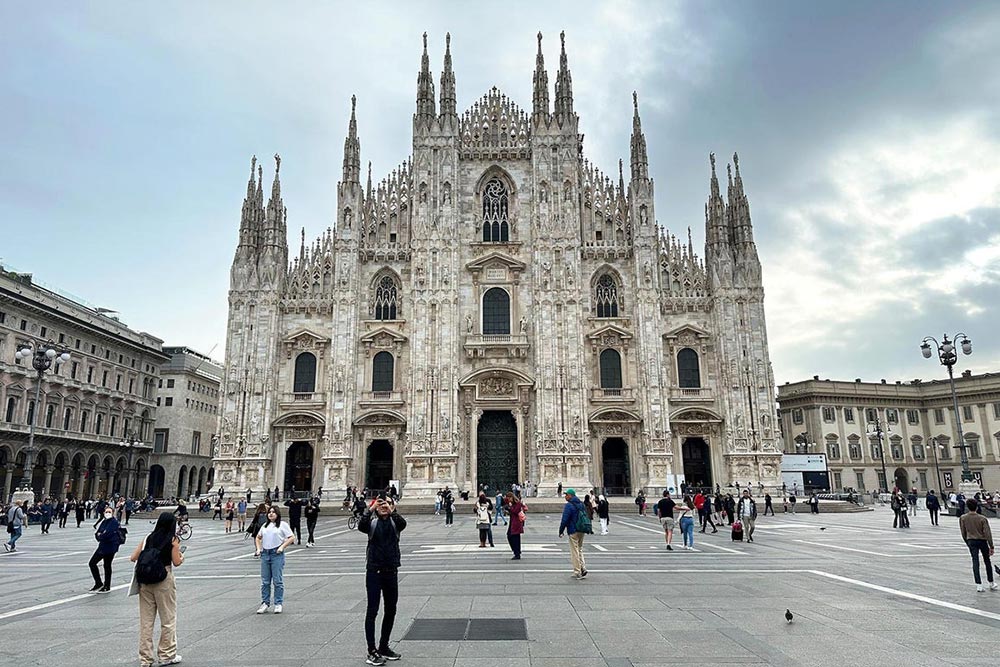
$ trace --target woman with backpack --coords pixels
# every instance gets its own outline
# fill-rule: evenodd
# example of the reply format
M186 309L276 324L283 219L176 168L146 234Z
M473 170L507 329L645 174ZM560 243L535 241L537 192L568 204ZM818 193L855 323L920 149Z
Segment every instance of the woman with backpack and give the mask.
M95 582L90 592L99 593L110 593L112 574L112 562L122 543L119 521L114 517L114 511L110 505L104 509L104 518L95 528L95 535L98 545L89 562L89 567ZM103 584L97 565L103 560L104 578Z
M527 508L520 499L512 492L508 492L506 498L509 517L509 521L507 533L507 539L513 554L512 560L517 560L521 559L521 536L524 532L525 514Z
M158 645L159 665L168 665L180 663L182 658L176 652L176 586L172 568L181 565L184 560L179 539L176 535L177 521L172 512L165 511L160 514L151 534L138 544L129 559L136 564L134 577L138 587L140 625L139 644L140 667L150 667L155 663L153 647L153 635L156 616L160 618L160 640Z
M285 559L284 550L295 541L295 536L288 523L282 521L278 507L271 507L267 514L267 523L262 526L256 537L256 555L261 559L261 596L262 602L256 613L264 614L270 606L272 581L274 590L274 614L282 614L284 593L283 572Z
M268 509L266 503L260 503L257 507L254 515L249 526L246 531L252 539L256 539L258 532L267 520L267 513Z
M480 492L474 511L476 515L476 525L479 531L480 544L479 548L485 548L488 539L491 548L494 547L492 532L491 528L492 524L492 502L486 497L485 492Z

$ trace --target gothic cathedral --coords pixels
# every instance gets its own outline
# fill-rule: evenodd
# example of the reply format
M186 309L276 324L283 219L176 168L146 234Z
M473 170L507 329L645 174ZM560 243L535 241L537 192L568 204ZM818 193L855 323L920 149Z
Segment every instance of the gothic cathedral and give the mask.
M376 184L364 182L353 97L334 226L290 260L277 156L270 196L265 203L261 169L252 163L231 275L221 436L214 455L217 477L225 487L309 491L399 485L404 495L428 495L443 487L493 490L529 480L545 493L559 484L620 495L688 484L780 483L780 445L765 323L761 270L737 158L734 154L724 201L712 157L704 261L694 251L690 236L681 242L657 224L645 140L634 97L628 182L620 161L617 182L585 160L564 40L551 103L540 33L530 115L495 87L459 115L449 36L437 100L425 40L418 81L411 156Z

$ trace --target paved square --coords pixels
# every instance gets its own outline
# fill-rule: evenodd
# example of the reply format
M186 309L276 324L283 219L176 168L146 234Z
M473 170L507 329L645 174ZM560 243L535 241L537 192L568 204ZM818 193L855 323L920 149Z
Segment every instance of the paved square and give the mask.
M480 549L472 517L459 516L450 528L441 516L413 515L402 537L403 564L393 648L404 655L401 665L595 667L635 665L992 665L1000 651L1000 593L975 593L968 554L959 537L955 518L945 517L935 529L921 512L907 531L891 529L891 511L881 509L863 514L781 515L759 519L754 544L731 542L728 529L696 535L696 550L666 552L658 523L652 517L613 515L610 536L588 536L585 550L590 576L581 582L571 578L567 541L557 539L557 515L529 514L522 561L511 561L502 526L495 529L496 548ZM364 664L364 535L347 530L345 517L326 507L314 549L295 548L287 555L285 614L254 615L259 599L258 563L240 534L224 535L221 523L197 519L184 566L177 569L179 651L189 665L332 666ZM85 593L92 586L86 563L96 543L89 528L55 529L45 537L33 526L15 554L0 554L0 665L137 665L137 601L124 597L130 576L127 555L150 525L148 519L132 520L130 539L115 561L114 592L103 597ZM464 641L412 634L419 619L453 619ZM503 619L526 624L527 640L509 640ZM782 617L787 607L796 615L791 626ZM469 619L487 619L472 629Z

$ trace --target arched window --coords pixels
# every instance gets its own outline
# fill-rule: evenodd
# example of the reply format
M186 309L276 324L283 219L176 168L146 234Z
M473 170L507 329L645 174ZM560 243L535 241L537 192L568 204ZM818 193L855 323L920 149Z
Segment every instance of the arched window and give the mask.
M5 414L5 422L13 422L14 414L16 407L16 398L12 397L8 397L7 404Z
M374 315L376 320L396 320L398 312L398 291L396 283L391 276L385 275L380 278L376 286L374 301Z
M618 317L619 312L618 307L618 290L616 282L610 274L604 274L598 279L595 292L595 298L597 314L597 318L609 318Z
M311 353L306 352L299 355L296 359L295 364L293 390L296 393L311 393L315 391L316 371L316 357Z
M483 297L482 331L483 335L496 334L510 334L510 297L504 289L494 287L488 290Z
M506 187L498 178L494 178L487 182L483 190L483 242L509 242L509 226L508 215L509 195Z
M373 360L372 383L372 392L391 392L393 389L394 377L394 359L391 353L385 351L381 351L375 355Z
M679 387L684 388L700 388L700 368L698 354L693 350L689 348L684 348L677 353Z
M602 389L622 389L621 358L619 352L613 349L605 349L600 356L600 385Z

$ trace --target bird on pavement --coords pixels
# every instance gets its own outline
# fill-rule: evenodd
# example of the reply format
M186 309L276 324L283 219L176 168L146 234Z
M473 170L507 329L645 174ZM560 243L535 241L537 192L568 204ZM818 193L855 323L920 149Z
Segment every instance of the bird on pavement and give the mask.
M821 527L820 528L821 531L825 531L827 527L823 526Z
M790 609L786 609L785 615L786 623L791 624L793 620L793 615Z

